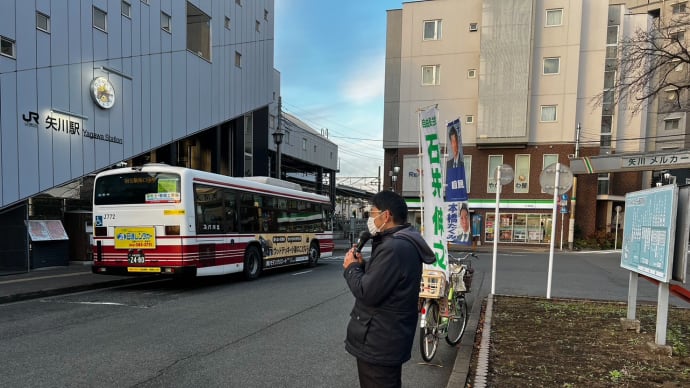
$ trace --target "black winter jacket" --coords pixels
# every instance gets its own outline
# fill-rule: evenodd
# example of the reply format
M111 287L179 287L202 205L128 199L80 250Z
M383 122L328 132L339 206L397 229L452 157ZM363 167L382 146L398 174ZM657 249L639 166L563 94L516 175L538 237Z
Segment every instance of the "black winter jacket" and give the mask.
M345 269L344 276L349 287L356 299L348 326L345 347L348 352L357 358L372 364L387 366L397 366L409 360L418 320L418 300L423 262L429 264L435 262L435 255L419 233L410 225L402 225L387 230L375 235L372 240L372 255L365 267L355 262Z

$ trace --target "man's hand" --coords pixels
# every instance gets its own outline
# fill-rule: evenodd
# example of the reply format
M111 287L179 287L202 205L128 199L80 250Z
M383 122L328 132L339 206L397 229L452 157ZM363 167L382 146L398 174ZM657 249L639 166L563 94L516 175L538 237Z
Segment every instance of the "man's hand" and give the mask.
M361 253L357 252L356 251L355 247L353 245L353 248L349 250L346 254L343 264L343 268L347 268L350 264L357 262L357 263L361 263L363 260Z

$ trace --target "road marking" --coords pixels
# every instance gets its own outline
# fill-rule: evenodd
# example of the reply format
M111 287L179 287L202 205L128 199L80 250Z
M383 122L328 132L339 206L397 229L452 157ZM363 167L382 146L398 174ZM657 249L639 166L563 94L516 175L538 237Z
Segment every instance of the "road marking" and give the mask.
M312 272L312 270L311 270L307 270L309 271L304 271L291 274L294 276L308 273Z

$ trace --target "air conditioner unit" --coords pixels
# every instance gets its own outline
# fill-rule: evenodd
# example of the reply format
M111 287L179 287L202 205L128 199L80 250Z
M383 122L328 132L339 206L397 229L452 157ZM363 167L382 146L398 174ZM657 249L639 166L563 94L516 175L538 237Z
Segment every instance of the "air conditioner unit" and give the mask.
M575 154L568 154L568 159L573 159L575 158Z
M475 32L478 31L478 23L470 23L469 27L469 31L471 32Z

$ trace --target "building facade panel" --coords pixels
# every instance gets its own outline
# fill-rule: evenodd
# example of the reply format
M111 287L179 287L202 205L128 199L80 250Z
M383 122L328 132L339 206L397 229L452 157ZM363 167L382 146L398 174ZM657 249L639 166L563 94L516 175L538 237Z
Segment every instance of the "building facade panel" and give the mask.
M528 134L528 99L532 33L532 0L518 0L505 3L497 0L483 0L481 35L481 52L480 57L478 131L477 141L481 143L526 143Z

